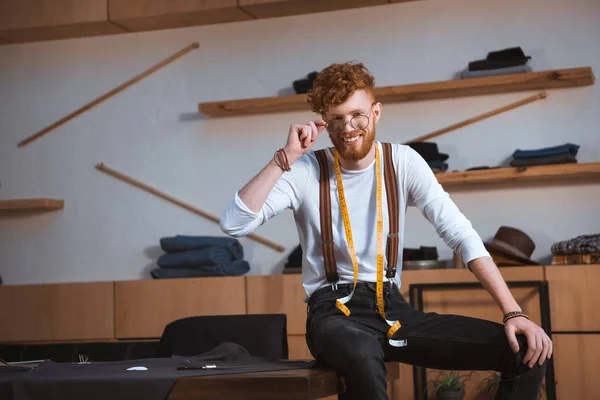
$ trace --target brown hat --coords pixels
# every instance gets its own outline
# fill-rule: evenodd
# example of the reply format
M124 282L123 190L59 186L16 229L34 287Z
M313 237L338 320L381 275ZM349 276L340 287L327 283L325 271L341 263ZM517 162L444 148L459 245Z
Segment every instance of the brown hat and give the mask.
M538 263L530 259L535 249L535 244L531 238L521 230L511 227L501 226L496 233L493 239L485 244L486 249L492 253L496 253L510 260L514 260L527 265L539 265Z

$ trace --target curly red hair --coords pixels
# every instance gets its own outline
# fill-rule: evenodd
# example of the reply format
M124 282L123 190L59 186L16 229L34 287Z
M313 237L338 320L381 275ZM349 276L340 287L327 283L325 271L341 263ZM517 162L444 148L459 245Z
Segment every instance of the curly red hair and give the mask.
M357 62L347 62L345 63L335 63L327 67L320 72L314 81L312 89L308 90L307 100L313 111L323 116L327 111L329 107L344 103L356 90L367 90L374 99L374 78L367 68L361 63Z

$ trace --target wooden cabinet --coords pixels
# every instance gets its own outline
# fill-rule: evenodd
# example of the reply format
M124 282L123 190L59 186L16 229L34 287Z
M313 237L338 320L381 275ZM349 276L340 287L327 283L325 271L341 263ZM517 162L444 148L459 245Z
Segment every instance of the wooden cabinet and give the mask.
M209 278L124 281L115 283L115 337L119 339L134 338L159 338L162 334L165 326L174 320L191 316L246 314L246 294L244 277L213 277Z
M300 275L271 275L267 276L247 276L248 310L248 314L277 313L282 313L287 315L287 330L289 335L303 335L306 330L305 323L306 325L307 306L304 302L305 293Z
M453 289L425 290L423 294L423 302L424 310L447 314L449 313L485 319L501 323L503 314L485 289ZM446 269L444 270L408 270L402 272L401 293L409 302L409 284L427 283L477 282L476 276L467 269ZM511 291L518 303L534 322L541 324L539 297L535 288L513 288ZM393 400L410 400L414 399L413 386L413 367L405 364L400 364L400 378L393 382ZM504 267L499 269L506 281L544 281L543 267L533 267ZM481 381L491 374L481 371L464 371L460 373L472 374L466 385L467 399L473 399ZM436 380L440 371L428 368L427 373L428 381Z
M272 18L284 16L322 12L345 9L389 4L389 0L239 0L239 7L257 18Z
M130 0L126 1L120 0L108 0L110 20L131 31L142 31L221 23L254 19L249 14L240 9L237 5L237 0Z
M57 39L121 33L125 31L108 20L107 5L107 0L0 0L0 38L16 43Z
M600 368L600 334L578 334L560 335L553 335L555 375L557 396L558 399L596 399L600 398L600 381L596 375Z
M309 350L306 342L305 335L288 335L289 358L293 360L300 360L313 359L313 357Z
M451 313L500 322L502 321L502 313L490 295L485 289L460 289L424 290L423 303L425 311L432 311L442 313ZM408 292L410 284L421 283L477 282L476 276L467 269L448 269L440 270L402 271L401 292L408 302L409 298ZM539 297L536 288L530 288L512 288L511 292L519 304L535 323L541 324ZM531 267L503 267L499 270L506 281L544 281L543 267L539 266Z
M597 287L600 277L600 265L563 265L546 267L546 276L549 283L551 313L552 317L552 331L600 331L600 310L597 306L600 302L600 292Z
M54 341L111 339L114 335L114 319L113 282L94 282L92 283L74 283L30 285L0 286L0 342Z

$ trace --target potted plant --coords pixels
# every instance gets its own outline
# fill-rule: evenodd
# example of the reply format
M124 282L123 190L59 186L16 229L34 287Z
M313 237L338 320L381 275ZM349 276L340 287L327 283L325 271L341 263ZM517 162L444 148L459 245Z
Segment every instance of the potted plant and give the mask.
M477 394L475 398L477 400L494 400L500 381L500 374L494 371L492 374L485 378L481 380L478 389Z
M465 382L469 379L470 375L461 375L453 371L447 372L441 371L437 380L433 382L435 386L436 400L464 400L465 394Z

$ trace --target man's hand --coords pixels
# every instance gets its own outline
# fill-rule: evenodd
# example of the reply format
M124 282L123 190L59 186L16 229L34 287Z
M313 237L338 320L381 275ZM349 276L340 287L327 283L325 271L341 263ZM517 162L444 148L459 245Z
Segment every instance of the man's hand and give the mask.
M307 152L308 152L315 142L320 133L324 130L327 124L324 120L314 120L316 121L311 121L305 124L295 124L290 126L287 142L284 149L288 157L290 165Z
M530 368L534 366L536 362L542 365L545 360L551 358L553 350L553 345L551 340L547 335L544 330L531 321L523 317L514 317L505 322L505 332L512 350L516 353L519 351L519 345L515 334L523 334L527 337L528 350L524 358L523 363L528 364Z

